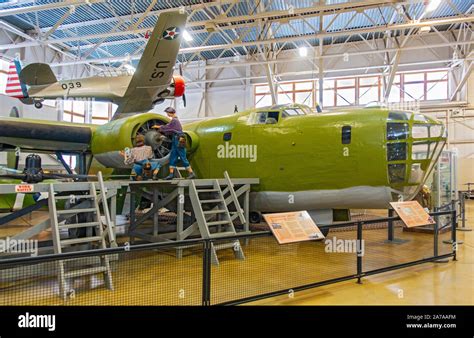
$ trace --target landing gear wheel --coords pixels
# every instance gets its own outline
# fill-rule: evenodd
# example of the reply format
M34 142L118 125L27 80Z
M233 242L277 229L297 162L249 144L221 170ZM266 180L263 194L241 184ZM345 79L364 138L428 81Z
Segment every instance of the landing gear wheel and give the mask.
M43 105L41 102L35 102L34 104L35 108L40 109L44 106Z
M259 212L250 212L249 215L249 219L250 223L256 224L254 223L260 223L262 220L262 214Z

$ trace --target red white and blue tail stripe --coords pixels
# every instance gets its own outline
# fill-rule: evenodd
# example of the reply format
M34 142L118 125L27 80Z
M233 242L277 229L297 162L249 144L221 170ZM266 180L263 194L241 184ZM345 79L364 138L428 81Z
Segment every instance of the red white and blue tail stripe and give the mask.
M27 98L28 96L26 86L20 82L19 75L21 68L19 61L15 60L14 62L10 63L9 67L7 80L6 87L6 95L17 98Z

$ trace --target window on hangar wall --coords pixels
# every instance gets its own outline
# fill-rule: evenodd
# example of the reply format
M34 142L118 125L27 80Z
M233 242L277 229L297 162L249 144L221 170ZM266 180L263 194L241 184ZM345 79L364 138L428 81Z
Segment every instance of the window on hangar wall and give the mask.
M277 98L279 104L297 103L306 105L314 108L314 81L281 82L277 85ZM269 84L264 84L262 85L256 85L254 89L255 106L258 108L272 105L272 100Z
M383 78L379 74L369 76L363 76L332 78L324 78L323 91L324 107L343 107L368 104L374 102L383 102ZM406 72L396 74L388 99L390 103L415 101L448 100L448 71L443 69L430 71ZM304 81L282 82L278 84L278 104L293 103L305 104L314 108L317 101L319 80ZM257 84L254 91L255 107L268 106L272 104L269 84Z
M63 120L68 122L81 123L85 123L86 109L89 102L85 100L64 100L64 109ZM96 124L101 125L106 123L110 121L111 117L117 106L111 103L107 102L102 102L92 101L90 103L92 111L91 110L92 118L92 124Z

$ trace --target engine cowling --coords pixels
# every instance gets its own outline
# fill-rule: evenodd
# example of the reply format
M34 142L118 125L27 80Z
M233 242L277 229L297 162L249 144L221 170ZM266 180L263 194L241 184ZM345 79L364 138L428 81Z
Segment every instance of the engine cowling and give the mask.
M114 120L104 125L97 127L92 137L91 146L91 150L96 160L106 167L115 168L129 168L130 166L125 164L123 156L120 155L120 151L133 147L135 137L139 134L145 135L146 143L154 148L156 154L158 159L164 159L169 151L170 145L163 142L160 138L161 134L156 130L151 127L155 125L164 125L170 120L166 117L158 114L150 113L139 114L126 118Z
M104 125L97 127L93 134L91 144L91 150L96 160L107 168L130 168L132 165L126 165L120 151L134 146L134 141L137 135L140 134L145 136L145 143L153 148L155 155L155 159L163 165L168 164L169 154L171 147L171 140L160 133L157 129L153 129L152 126L157 125L163 125L169 122L168 118L159 114L149 113L139 114L126 118L114 120ZM199 145L199 139L198 135L191 131L185 132L187 140L187 152L191 153L196 150Z
M186 143L187 153L191 154L198 148L199 144L199 138L197 134L195 132L191 131L186 131L185 133L186 137L187 145Z
M163 102L163 100L168 99L172 99L183 96L185 92L185 81L183 77L179 75L173 75L173 77L170 86L166 89L157 94L157 99L153 102L155 102L155 104Z
M174 75L173 78L173 82L171 86L174 87L174 91L173 93L174 97L180 97L184 95L185 91L185 81L183 77L179 75Z

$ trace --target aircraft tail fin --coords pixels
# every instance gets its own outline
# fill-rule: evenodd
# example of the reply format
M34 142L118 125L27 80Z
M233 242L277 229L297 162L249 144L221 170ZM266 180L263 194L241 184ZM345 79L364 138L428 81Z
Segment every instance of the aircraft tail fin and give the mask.
M32 63L25 67L19 74L19 78L21 82L27 85L33 86L38 85L44 85L51 84L57 82L57 79L49 65L42 63Z
M11 97L20 98L28 98L27 88L20 80L19 75L21 71L21 66L19 60L15 60L11 63L10 63L7 77L6 90L6 94Z

